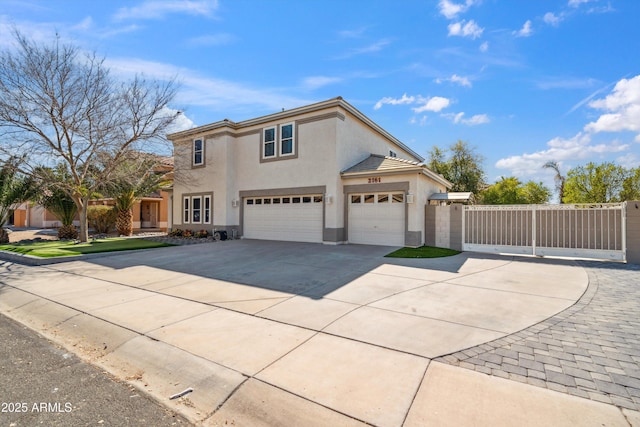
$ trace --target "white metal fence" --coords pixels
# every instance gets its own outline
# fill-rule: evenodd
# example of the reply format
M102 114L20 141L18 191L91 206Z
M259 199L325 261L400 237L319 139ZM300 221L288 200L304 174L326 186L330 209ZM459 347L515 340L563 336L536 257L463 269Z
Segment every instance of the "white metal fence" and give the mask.
M539 256L561 256L617 260L625 260L626 247L625 236L625 214L624 203L612 204L542 205L476 206L465 206L463 214L463 249L468 251L527 254Z

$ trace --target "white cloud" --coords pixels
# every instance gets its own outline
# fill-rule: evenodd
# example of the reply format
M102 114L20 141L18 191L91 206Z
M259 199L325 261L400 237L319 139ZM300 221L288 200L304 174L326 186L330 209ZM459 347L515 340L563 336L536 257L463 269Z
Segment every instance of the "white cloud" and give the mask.
M473 20L467 21L463 20L463 21L456 22L448 25L449 36L454 36L469 37L475 39L481 36L484 30Z
M428 121L428 117L425 115L419 118L415 116L411 117L411 118L409 121L410 124L416 124L420 126L424 126L426 125Z
M109 38L121 34L125 34L137 31L141 29L141 26L135 24L131 24L123 27L114 27L107 30L97 32L97 35L101 38Z
M223 110L227 113L237 111L254 111L258 108L274 111L279 111L283 108L291 108L311 103L315 100L297 98L281 94L282 89L260 88L254 88L238 82L210 77L188 69L170 64L143 60L135 58L107 58L106 65L110 68L111 72L124 78L129 78L136 74L144 74L144 76L159 80L169 80L178 76L179 89L174 103L186 106L192 105L205 107L211 109Z
M462 123L472 126L475 125L485 124L490 122L490 119L488 115L484 114L477 114L468 119L463 119Z
M601 132L622 132L627 131L638 132L633 141L640 143L640 74L630 79L623 79L617 82L612 92L604 98L592 100L602 89L597 91L572 108L571 112L586 103L592 108L606 111L598 119L585 125L583 131L568 139L557 137L547 142L547 149L531 153L527 153L500 159L496 164L496 168L509 169L515 176L536 176L540 171L541 166L548 161L567 162L589 159L595 155L602 156L628 151L630 144L622 143L616 139L605 143L593 144L592 139L594 134ZM628 153L623 158L627 158L633 155Z
M369 28L365 27L360 27L360 28L348 30L341 30L337 33L340 37L345 38L358 38L362 37L367 30Z
M412 111L417 114L427 111L438 112L449 106L451 101L447 98L436 96L432 97L414 96L409 96L405 93L401 98L384 97L377 102L374 106L375 110L379 109L384 105L419 105L416 107L412 108Z
M471 87L472 85L470 80L468 77L458 76L457 74L453 74L451 77L442 79L439 78L434 81L439 84L440 84L446 81L457 84L461 86L467 87Z
M413 96L407 96L406 93L400 98L385 97L380 100L374 105L374 109L377 110L381 108L384 104L390 105L394 105L413 104L416 98Z
M120 8L112 18L117 21L132 19L161 19L169 14L180 13L192 15L206 16L207 17L212 16L213 12L218 8L218 0L147 0L137 6Z
M630 79L621 79L615 86L612 93L604 98L591 101L588 105L593 108L606 111L606 113L602 115L594 122L589 123L583 128L587 131L596 133L601 132L616 132L627 131L640 132L640 74ZM636 138L636 140L640 137L640 133Z
M454 19L458 14L466 12L476 1L472 0L467 0L463 3L455 3L449 0L440 0L438 6L440 13L448 19Z
M302 84L304 88L310 90L314 90L324 86L339 83L344 80L338 77L316 76L311 76L303 79Z
M569 0L568 2L568 6L576 8L583 4L590 2L592 0Z
M235 40L235 36L231 34L227 33L219 33L217 34L210 34L192 38L188 40L188 44L192 46L214 46L225 45L231 43Z
M532 35L533 31L531 27L531 23L532 24L530 20L527 20L524 24L522 28L519 30L514 32L514 34L518 37L528 37Z
M575 78L550 77L542 79L536 83L537 87L544 90L557 89L579 89L590 88L594 86L597 82L597 80L590 78Z
M421 98L417 101L423 104L423 105L411 109L416 113L421 113L427 111L438 112L446 108L450 105L450 100L443 97L435 96L430 98Z
M175 119L171 126L167 130L167 134L178 132L194 128L196 126L195 123L182 112L178 110L167 107L164 107L161 113L164 116L176 115Z
M345 53L334 58L335 59L347 59L355 56L364 54L373 53L380 51L392 42L388 39L383 39L363 47L357 48L352 49Z
M544 22L550 25L555 26L557 27L563 19L562 15L558 16L551 12L547 12L543 17Z
M455 124L464 124L470 126L472 126L489 123L490 119L488 115L482 114L475 115L467 119L464 118L465 112L458 112L460 113L443 114L442 116L447 118L451 120Z
M512 156L498 160L496 164L496 168L509 170L511 175L520 176L538 176L544 164L549 161L565 162L586 159L596 154L600 155L624 151L629 148L629 144L621 144L617 141L613 141L607 144L604 143L593 145L591 134L580 132L573 137L568 139L557 137L547 142L547 149L531 153L527 153L520 155Z
M84 18L81 22L72 27L73 30L86 31L90 30L92 28L94 23L92 17L88 16L89 17Z

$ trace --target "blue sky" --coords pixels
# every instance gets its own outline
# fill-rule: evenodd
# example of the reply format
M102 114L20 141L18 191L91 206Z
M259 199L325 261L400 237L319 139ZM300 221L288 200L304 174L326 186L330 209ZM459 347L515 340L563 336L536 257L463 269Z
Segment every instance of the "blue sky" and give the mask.
M640 2L635 0L434 0L428 1L248 0L138 0L122 1L0 0L0 48L10 47L12 26L36 40L50 41L57 31L63 38L105 56L114 74L128 78L136 72L160 79L176 76L182 87L171 107L185 112L180 127L206 124L226 118L239 121L340 96L424 157L433 145L446 147L460 139L469 142L485 159L484 166L490 183L504 175L542 181L553 187L553 174L540 166L549 160L559 161L563 170L590 162L615 161L630 168L640 166Z

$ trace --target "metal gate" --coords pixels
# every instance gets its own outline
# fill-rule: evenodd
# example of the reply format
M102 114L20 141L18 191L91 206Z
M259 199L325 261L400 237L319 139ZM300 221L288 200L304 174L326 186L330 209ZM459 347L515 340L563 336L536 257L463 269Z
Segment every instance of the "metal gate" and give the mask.
M617 260L624 261L626 251L625 214L624 203L611 204L539 205L511 205L495 206L491 205L465 206L463 214L463 250L470 251L500 253L527 254L537 256L557 256Z

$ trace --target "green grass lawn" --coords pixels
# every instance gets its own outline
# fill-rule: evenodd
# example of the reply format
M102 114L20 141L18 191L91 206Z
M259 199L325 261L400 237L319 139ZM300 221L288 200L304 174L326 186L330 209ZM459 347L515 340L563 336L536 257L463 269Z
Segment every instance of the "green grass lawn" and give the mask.
M384 257L403 258L430 258L445 257L455 255L461 252L451 249L434 247L426 246L415 248L411 248L407 247L399 249L387 255Z
M169 244L145 240L136 238L132 239L120 238L106 238L84 243L75 243L72 241L47 241L22 243L18 242L4 245L0 245L0 250L10 251L16 253L35 256L43 258L61 257L94 253L154 248L158 247L173 246Z

